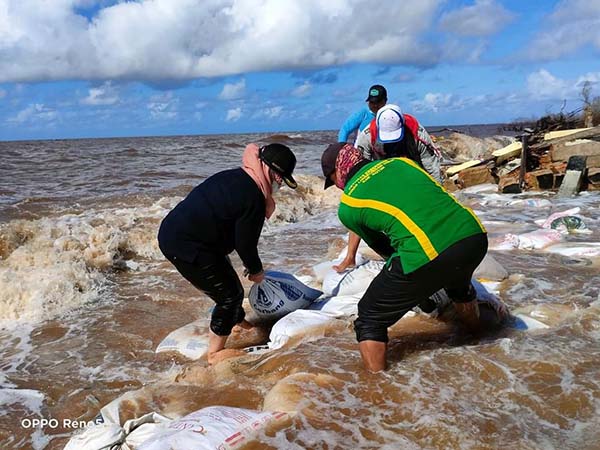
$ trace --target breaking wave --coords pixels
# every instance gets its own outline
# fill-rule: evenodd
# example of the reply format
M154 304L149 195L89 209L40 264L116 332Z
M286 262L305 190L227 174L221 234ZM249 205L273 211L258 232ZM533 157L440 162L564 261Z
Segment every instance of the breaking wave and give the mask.
M157 232L161 219L182 199L178 197L164 197L150 206L94 210L79 214L71 214L34 220L14 220L0 226L0 321L18 321L36 322L46 320L96 299L108 283L108 276L115 271L136 269L140 260L162 260L156 239ZM299 187L294 191L285 188L277 194L277 209L269 224L276 225L301 221L337 204L340 195L333 189L323 192L322 181L319 177L298 175Z

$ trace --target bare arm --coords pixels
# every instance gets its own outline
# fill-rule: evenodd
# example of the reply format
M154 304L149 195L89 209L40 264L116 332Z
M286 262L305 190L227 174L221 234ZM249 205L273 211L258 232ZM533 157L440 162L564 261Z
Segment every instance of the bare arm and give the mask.
M347 251L346 256L343 261L339 264L332 267L338 272L342 272L348 268L356 266L356 257L360 243L361 239L356 233L350 231L349 233Z

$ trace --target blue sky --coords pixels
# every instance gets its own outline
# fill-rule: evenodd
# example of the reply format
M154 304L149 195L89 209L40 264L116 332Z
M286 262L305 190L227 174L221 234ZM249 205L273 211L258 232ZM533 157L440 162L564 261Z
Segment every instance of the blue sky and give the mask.
M369 85L380 83L387 87L390 102L396 103L428 126L505 122L559 111L566 100L566 112L581 106L580 94L584 81L591 82L593 96L600 96L600 0L525 1L507 0L421 0L417 2L346 0L155 0L126 1L104 0L0 0L0 140L312 130L338 128L349 114L363 106Z

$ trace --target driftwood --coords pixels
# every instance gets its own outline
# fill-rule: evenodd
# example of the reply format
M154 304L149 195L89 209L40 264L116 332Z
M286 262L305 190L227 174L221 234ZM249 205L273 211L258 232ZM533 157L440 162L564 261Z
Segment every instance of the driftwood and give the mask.
M562 137L553 139L546 141L542 141L529 147L533 150L539 150L550 146L572 141L579 139L587 139L600 140L600 126L597 126L590 129L575 133Z

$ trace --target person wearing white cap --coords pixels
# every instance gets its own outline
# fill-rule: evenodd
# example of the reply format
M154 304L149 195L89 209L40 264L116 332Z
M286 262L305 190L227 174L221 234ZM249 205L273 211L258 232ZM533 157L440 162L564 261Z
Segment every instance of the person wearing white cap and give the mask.
M434 143L429 134L414 116L402 112L399 106L394 104L387 104L378 111L375 118L369 126L369 133L359 137L357 141L357 146L364 153L373 152L377 157L371 159L382 159L393 157L404 156L414 160L422 167L439 183L443 181L440 167L441 159L441 153Z
M379 111L376 117L377 138L383 145L383 150L386 157L409 156L420 164L439 184L443 181L440 169L441 154L426 131L413 116L403 113L398 105L388 105Z
M375 117L371 122L359 135L356 142L356 147L362 154L365 159L372 160L384 159L394 157L407 157L413 160L420 166L438 183L442 184L442 176L440 168L441 154L433 142L430 136L414 117L408 114L403 114L399 106L394 104L387 104L379 109ZM341 272L356 265L356 256L360 242L359 236L350 232L348 240L348 248L344 260L339 264L333 266L334 270Z

